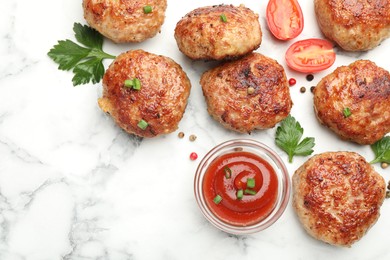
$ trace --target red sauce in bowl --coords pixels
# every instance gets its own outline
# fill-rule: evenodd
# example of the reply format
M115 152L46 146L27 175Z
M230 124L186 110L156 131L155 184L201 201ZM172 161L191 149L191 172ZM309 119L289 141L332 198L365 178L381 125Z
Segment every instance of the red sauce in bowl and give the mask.
M218 218L227 223L238 226L245 226L253 224L262 220L270 214L276 205L278 196L278 178L272 166L265 160L257 155L249 152L239 151L220 155L210 164L205 173L202 186L205 200L209 208ZM250 191L250 193L244 192L242 197L238 196L239 190L244 191ZM250 187L248 187L248 179L252 179ZM215 197L219 197L219 201L215 201ZM252 186L254 181L254 188Z

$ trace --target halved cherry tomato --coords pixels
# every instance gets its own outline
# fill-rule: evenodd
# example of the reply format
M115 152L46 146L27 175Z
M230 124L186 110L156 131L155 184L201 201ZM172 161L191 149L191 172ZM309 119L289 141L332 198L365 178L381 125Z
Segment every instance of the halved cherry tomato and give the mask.
M302 32L304 25L304 20L301 8L297 0L270 0L268 3L266 13L267 23L270 30L273 35L277 38L281 40L288 40L292 39L296 37Z
M285 56L287 64L290 68L299 72L308 73L312 73L324 70L332 66L335 61L336 55L333 49L332 43L326 40L322 39L317 39L313 38L295 42L289 47L287 51Z

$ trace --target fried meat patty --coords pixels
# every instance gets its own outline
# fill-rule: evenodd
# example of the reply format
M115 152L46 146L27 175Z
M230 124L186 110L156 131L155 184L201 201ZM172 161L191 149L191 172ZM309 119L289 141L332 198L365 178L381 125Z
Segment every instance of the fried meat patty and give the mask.
M256 49L261 45L262 33L258 17L253 11L243 5L237 7L232 5L216 5L212 6L202 7L194 10L187 14L177 23L174 34L179 50L187 56L193 59L214 60L233 59L244 55Z
M361 144L373 144L390 131L390 76L389 72L379 67L373 62L366 60L359 60L347 66L342 66L338 68L332 73L324 77L314 89L314 108L317 117L322 124L328 127L336 133L343 139L349 140Z
M207 105L209 114L211 115L224 126L229 129L244 133L248 133L255 129L261 129L272 128L277 123L287 117L292 107L292 101L290 95L289 88L284 69L274 60L258 53L252 53L236 61L231 61L207 71L201 77L200 82Z
M380 44L380 42L390 36L390 0L314 0L315 12L319 26L325 36L334 41L342 48L348 51L359 51L368 50L373 48Z
M380 215L380 208L384 200L386 191L386 185L384 180L363 157L353 152L327 152L312 157L298 169L297 169L292 178L293 192L293 207L300 221L307 232L315 238L330 244L340 246L350 246L355 242L362 238L367 231L375 224Z
M160 30L165 18L165 13L167 6L167 0L140 0L136 1L118 0L83 0L84 17L90 26L106 37L118 43L125 42L140 42L155 36ZM147 13L143 10L145 6L151 6L151 12Z
M119 55L108 68L103 78L103 95L98 101L100 108L105 112L110 114L119 126L129 133L144 137L152 137L172 132L176 130L185 110L191 86L190 82L186 74L179 65L170 58L149 53L142 50L133 50ZM125 80L139 80L140 90L125 86Z

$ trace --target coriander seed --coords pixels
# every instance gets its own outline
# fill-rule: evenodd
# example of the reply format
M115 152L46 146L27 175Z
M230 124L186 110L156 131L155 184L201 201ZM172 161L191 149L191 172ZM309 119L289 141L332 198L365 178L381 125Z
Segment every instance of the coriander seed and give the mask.
M250 95L254 93L255 91L256 90L252 87L248 87L247 92L248 95Z
M179 132L178 135L179 138L183 138L185 136L184 132Z
M382 169L385 169L389 166L388 163L384 162L382 162L381 165Z
M189 138L190 141L192 142L196 140L197 138L197 136L195 135L190 135Z
M305 93L306 92L306 88L305 87L301 87L300 90L301 93Z

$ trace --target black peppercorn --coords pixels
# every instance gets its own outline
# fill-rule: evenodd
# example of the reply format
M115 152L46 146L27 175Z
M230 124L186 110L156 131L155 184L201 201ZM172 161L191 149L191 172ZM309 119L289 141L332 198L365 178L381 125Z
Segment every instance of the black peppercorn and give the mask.
M312 81L314 78L315 77L311 74L308 74L306 77L307 81Z

